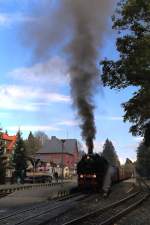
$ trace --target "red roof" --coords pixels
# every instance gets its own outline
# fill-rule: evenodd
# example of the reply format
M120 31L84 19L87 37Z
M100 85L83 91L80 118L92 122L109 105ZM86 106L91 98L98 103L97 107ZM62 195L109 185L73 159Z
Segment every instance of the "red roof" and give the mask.
M10 136L8 134L4 133L2 135L2 139L7 141L7 150L11 153L16 142L17 136L16 135Z

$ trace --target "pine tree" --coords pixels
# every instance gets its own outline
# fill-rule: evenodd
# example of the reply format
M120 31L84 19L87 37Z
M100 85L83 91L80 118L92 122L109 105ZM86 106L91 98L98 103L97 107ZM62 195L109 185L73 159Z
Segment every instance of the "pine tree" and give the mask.
M128 158L126 158L126 161L124 165L124 170L126 174L132 175L134 172L134 165L132 161Z
M138 173L142 176L146 177L150 177L150 146L148 147L143 143L145 142L141 142L137 149L137 165L136 165Z
M28 138L25 142L26 148L26 152L29 157L32 156L34 156L39 149L40 149L41 145L39 139L33 135L31 131L30 132Z
M14 165L15 169L15 176L17 180L20 180L20 182L24 182L24 179L26 175L26 169L27 165L26 160L27 162L26 156L26 152L25 145L24 141L21 136L21 132L19 130L17 134L17 139L14 151L13 160Z
M0 132L0 184L4 184L5 183L6 173L6 160L7 158L5 154L5 143L2 137L3 133L1 132Z
M102 155L109 163L110 165L119 167L120 165L119 159L116 152L114 147L111 141L110 142L108 138L105 142L104 147L103 145L103 150Z

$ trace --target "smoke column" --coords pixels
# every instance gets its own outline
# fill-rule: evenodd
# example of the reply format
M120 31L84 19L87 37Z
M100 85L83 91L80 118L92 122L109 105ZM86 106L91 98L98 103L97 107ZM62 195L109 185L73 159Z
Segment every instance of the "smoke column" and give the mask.
M60 0L52 1L56 3L52 5L51 1L46 0L42 3L34 4L32 13L39 17L36 21L32 21L25 26L23 34L26 46L33 48L34 56L35 60L44 60L50 57L50 53L55 49L64 53L68 64L70 77L71 93L73 99L73 103L77 110L78 115L81 121L80 125L82 132L82 136L86 143L88 149L88 153L93 153L93 141L95 137L96 131L94 119L94 109L93 94L97 85L97 81L98 73L96 65L101 45L104 41L104 36L106 33L108 25L108 18L110 18L115 0Z

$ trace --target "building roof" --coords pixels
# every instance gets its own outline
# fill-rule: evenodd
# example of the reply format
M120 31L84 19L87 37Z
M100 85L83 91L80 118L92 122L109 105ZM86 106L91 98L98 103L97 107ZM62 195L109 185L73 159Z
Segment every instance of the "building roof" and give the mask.
M62 141L54 136L53 135L51 139L46 141L42 147L37 153L39 154L46 153L61 153L62 151ZM73 153L76 149L78 152L77 140L75 139L64 139L65 143L64 141L63 147L64 145L63 151L64 153L68 153L73 154Z
M2 139L7 141L7 149L10 153L12 151L17 139L17 136L16 135L10 136L6 133L3 133L2 135Z

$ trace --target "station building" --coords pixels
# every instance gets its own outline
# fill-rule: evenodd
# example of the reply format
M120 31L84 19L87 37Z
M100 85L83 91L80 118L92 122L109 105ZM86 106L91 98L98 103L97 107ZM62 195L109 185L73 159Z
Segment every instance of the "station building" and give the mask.
M11 161L10 157L11 158L13 153L17 138L17 135L13 135L13 136L8 135L8 133L2 133L1 138L4 143L4 148L3 163L7 164L6 165L6 177L9 177L7 178L11 177L13 169L13 168L10 162Z
M73 171L75 169L76 165L80 158L79 148L78 141L75 139L67 139L61 140L54 136L52 136L51 139L47 140L40 150L36 153L36 158L40 159L40 160L48 163L53 163L58 166L56 167L61 167L63 162L63 167L66 167L70 168L68 169Z
M5 153L9 155L12 154L13 151L16 143L17 137L17 135L15 135L11 136L6 133L3 133L2 135L2 139L5 143Z

